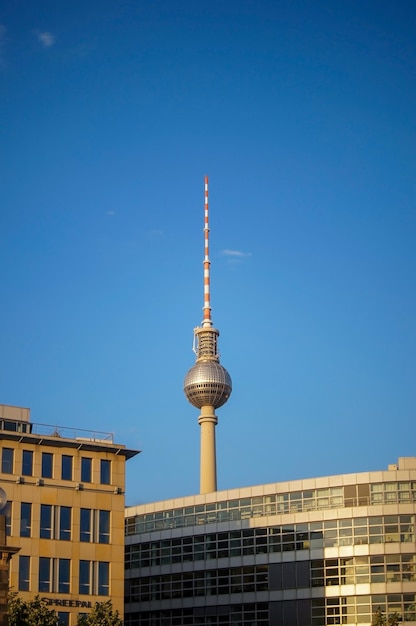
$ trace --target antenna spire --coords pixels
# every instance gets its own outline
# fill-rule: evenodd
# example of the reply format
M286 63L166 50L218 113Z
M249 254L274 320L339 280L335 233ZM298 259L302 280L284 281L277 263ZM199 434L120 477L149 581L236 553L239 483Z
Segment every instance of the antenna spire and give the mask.
M203 319L202 327L212 327L210 299L210 271L209 248L209 213L208 190L208 176L205 176L205 204L204 227L204 259L203 263L204 267L204 296Z

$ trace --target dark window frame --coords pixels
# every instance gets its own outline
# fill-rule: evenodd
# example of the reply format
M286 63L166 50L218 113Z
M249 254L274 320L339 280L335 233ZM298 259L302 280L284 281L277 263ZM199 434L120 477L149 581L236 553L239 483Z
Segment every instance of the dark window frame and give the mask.
M19 555L19 566L18 591L30 591L30 556L23 555Z
M40 504L40 539L53 539L53 506L46 504Z
M52 559L49 557L39 557L38 587L38 592L44 592L48 593L52 592L52 582L51 567Z
M14 464L14 449L12 448L3 447L2 450L1 469L2 473L7 474L13 474Z
M93 539L92 534L92 509L82 508L80 510L80 542L86 542L90 543Z
M72 529L72 507L65 506L61 506L59 513L59 540L67 541L71 541Z
M84 483L91 483L92 481L92 458L88 457L81 457L81 482Z
M111 483L111 460L105 459L101 459L100 462L100 484L110 485Z
M69 455L62 455L61 462L61 479L63 480L67 480L72 481L73 479L73 456Z
M33 476L33 451L29 450L23 450L22 453L22 476Z
M58 593L70 594L71 564L71 559L60 558L58 561Z
M41 472L42 478L53 478L53 453L46 452L42 452L42 459Z
M32 504L25 502L21 502L20 513L20 537L31 537L32 517Z
M110 511L104 510L98 510L98 543L105 544L110 544L110 530L111 526L110 521Z
M104 562L98 561L97 584L97 595L104 596L109 596L110 592L109 586L110 584L110 562Z

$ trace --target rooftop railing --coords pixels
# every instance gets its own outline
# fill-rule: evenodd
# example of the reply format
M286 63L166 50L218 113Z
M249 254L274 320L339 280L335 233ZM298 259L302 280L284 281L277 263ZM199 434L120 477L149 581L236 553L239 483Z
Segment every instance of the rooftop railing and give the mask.
M82 429L78 428L71 428L62 426L4 419L0 419L0 431L31 434L41 436L62 438L88 442L107 443L112 444L114 441L114 434L108 432Z

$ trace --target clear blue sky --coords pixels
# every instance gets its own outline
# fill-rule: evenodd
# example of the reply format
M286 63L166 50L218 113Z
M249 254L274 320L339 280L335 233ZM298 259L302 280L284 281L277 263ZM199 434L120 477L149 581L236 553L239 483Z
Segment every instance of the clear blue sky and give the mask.
M144 452L128 463L127 504L133 504L199 492L199 412L188 404L182 390L183 378L193 364L192 335L202 318L203 178L210 175L212 317L220 332L222 362L232 376L234 388L230 401L217 412L218 480L221 489L306 477L384 468L401 456L416 455L416 294L416 5L414 1L322 0L85 0L9 0L0 8L0 132L1 402L31 407L32 421L115 432L117 441Z

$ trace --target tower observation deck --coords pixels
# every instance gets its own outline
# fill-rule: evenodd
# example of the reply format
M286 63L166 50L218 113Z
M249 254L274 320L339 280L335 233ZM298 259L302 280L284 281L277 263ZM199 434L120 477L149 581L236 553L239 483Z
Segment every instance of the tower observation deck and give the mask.
M211 317L210 294L209 226L208 187L208 177L205 177L205 209L204 232L205 253L203 262L204 268L204 301L202 326L194 328L194 344L193 348L196 355L196 362L186 375L184 383L184 391L189 402L201 411L198 421L201 427L200 476L200 493L209 493L217 490L216 463L215 428L218 421L215 410L227 402L232 390L231 378L228 372L220 363L220 357L218 351L218 343L219 331L213 327Z

